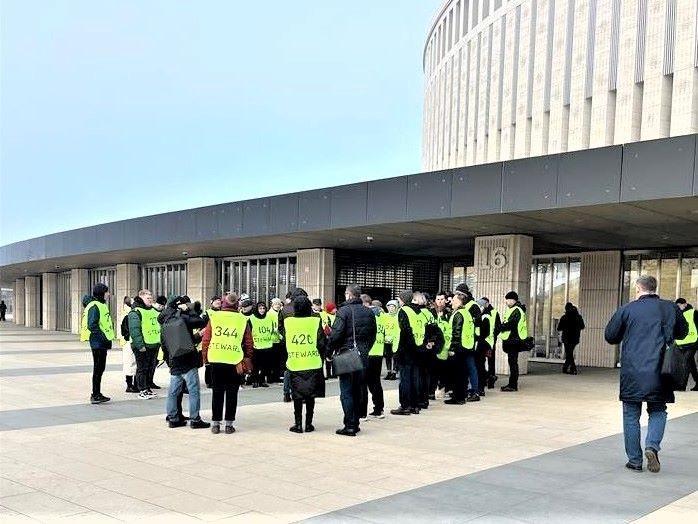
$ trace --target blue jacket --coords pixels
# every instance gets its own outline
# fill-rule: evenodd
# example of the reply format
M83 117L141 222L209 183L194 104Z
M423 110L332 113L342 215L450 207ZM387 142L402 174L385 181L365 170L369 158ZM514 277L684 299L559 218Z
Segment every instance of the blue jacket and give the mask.
M621 307L615 312L605 329L605 339L610 344L621 344L620 401L674 402L674 392L662 386L660 375L664 343L664 332L672 339L682 338L686 335L687 325L679 309L673 302L662 300L656 295L645 295Z

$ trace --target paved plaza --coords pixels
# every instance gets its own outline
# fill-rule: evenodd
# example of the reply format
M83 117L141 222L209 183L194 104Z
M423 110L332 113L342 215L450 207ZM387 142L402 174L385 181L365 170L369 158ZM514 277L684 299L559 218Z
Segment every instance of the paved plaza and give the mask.
M438 522L686 522L698 520L698 393L677 393L677 403L670 407L660 475L625 471L616 370L583 368L577 377L559 374L559 366L535 364L522 380L519 394L506 394L493 389L481 403L455 407L437 403L419 415L368 421L356 439L334 435L342 420L336 381L328 382L328 397L317 402L315 434L296 435L287 431L292 422L292 406L282 403L280 387L241 390L235 435L212 435L209 430L168 429L164 421L164 398L144 401L124 392L120 350L110 351L102 391L113 399L108 405L89 405L91 355L75 336L1 324L0 333L0 517L3 522L47 521L88 522L191 522L196 520L230 522ZM396 382L385 382L387 407L397 407ZM203 418L210 420L210 392L202 390ZM166 387L169 377L165 366L157 370L156 383Z

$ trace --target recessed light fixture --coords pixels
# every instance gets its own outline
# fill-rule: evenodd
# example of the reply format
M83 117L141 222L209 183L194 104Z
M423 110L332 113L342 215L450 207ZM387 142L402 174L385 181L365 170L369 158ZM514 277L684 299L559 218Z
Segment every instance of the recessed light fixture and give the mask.
M182 254L182 256L186 256L184 257L188 256L188 252L187 251L183 251Z

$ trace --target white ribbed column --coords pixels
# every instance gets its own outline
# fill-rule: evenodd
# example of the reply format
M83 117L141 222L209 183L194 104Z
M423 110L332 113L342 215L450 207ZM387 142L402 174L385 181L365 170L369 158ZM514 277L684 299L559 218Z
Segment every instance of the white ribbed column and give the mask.
M517 292L522 303L526 301L530 295L530 280L532 260L532 251L533 241L531 237L522 235L496 235L498 236L476 237L475 242L475 267L477 274L477 287L474 291L475 298L486 296L501 314L505 308L505 294L512 290ZM508 374L507 358L501 349L501 343L497 343L496 370L498 374ZM527 374L528 353L523 351L519 356L520 373Z
M319 298L325 303L334 301L335 297L335 273L334 250L316 248L318 249L303 249L297 251L297 282L298 287L302 288L307 292L310 299Z
M15 279L14 290L13 320L16 325L25 325L25 278L21 278L16 280Z

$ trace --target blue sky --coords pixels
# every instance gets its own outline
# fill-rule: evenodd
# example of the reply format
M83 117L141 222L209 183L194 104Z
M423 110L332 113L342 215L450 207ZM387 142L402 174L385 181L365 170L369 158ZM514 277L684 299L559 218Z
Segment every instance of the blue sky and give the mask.
M69 229L153 213L416 172L420 170L423 81L421 54L428 26L442 0L309 0L256 2L244 1L59 1L3 0L0 83L0 244Z

